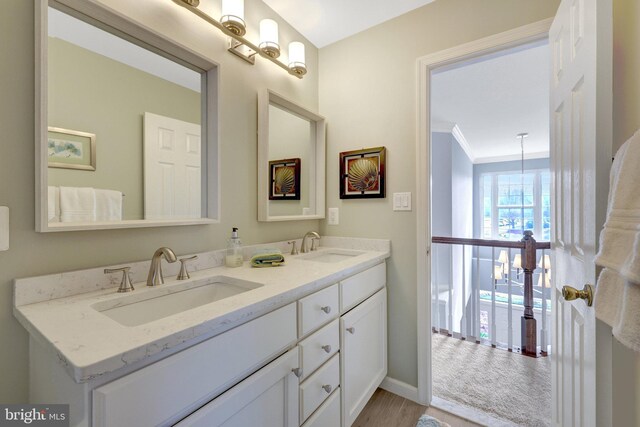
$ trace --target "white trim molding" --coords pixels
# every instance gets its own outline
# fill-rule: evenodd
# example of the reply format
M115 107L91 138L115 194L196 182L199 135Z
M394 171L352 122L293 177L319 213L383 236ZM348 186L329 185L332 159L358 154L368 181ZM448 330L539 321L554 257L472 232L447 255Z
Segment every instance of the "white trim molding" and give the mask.
M456 123L452 130L452 134L468 157L472 163L476 163L476 158L473 154L470 146L466 138L459 127Z
M386 376L382 382L379 387L389 392L417 403L421 403L418 400L418 391L417 387L411 385L396 379Z
M432 70L458 62L533 42L547 38L552 19L550 18L434 53L417 59L416 76L417 83L416 132L416 215L417 245L417 325L418 372L417 403L428 405L432 402L431 379L431 292L430 288L431 238L430 226L431 222L430 203L430 157L431 139L430 86Z

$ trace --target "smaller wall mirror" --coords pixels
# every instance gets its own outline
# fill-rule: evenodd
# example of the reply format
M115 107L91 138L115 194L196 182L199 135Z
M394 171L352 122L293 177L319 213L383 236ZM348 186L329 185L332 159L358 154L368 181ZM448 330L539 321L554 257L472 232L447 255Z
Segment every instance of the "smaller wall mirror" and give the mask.
M258 105L258 221L276 221L320 219L325 217L325 118L302 107L269 90L259 92Z

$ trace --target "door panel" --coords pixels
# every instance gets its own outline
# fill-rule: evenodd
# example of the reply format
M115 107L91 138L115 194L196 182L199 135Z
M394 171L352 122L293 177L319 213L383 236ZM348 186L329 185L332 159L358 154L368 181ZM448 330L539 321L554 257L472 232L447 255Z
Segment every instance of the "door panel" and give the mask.
M201 150L200 125L190 123L146 112L144 116L144 214L145 219L160 219L201 218Z
M562 285L571 285L580 289L587 283L594 284L596 277L594 259L597 246L597 235L603 221L599 205L607 202L606 188L609 166L605 161L611 145L610 125L611 113L606 96L611 87L610 73L605 70L611 67L610 54L611 46L607 45L611 30L610 0L562 0L550 32L551 50L551 133L551 166L554 179L553 192L554 209L552 245L556 266L553 271L554 299L552 366L553 424L557 426L573 426L596 427L596 339L594 310L582 300L567 302L562 296Z

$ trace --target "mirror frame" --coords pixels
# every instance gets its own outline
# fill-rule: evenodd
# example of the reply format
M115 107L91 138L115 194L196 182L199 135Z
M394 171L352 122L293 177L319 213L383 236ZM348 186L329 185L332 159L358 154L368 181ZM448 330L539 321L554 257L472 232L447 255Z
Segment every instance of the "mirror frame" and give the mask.
M267 222L307 220L325 219L325 213L326 141L326 125L325 118L303 107L268 89L264 89L258 93L258 163L257 167L258 179L258 221ZM269 108L272 104L309 120L316 128L315 150L316 174L315 182L316 188L316 197L315 204L317 212L313 215L291 215L273 216L269 215L269 169L268 165L269 159Z
M148 28L105 6L83 0L36 0L35 9L35 190L35 227L37 232L52 232L153 227L220 223L220 172L219 139L219 65L211 60ZM202 155L203 169L201 188L206 200L202 199L202 218L189 219L147 220L143 219L107 222L57 223L49 224L47 210L48 164L47 145L48 113L47 107L48 103L47 53L48 47L48 6L52 7L179 63L202 74L202 107Z

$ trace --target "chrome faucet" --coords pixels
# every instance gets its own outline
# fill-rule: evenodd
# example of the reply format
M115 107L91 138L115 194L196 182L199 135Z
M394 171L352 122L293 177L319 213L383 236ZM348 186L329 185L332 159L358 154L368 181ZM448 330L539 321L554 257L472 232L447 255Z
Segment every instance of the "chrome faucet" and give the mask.
M147 286L157 286L164 283L164 280L162 270L162 265L161 261L163 256L170 263L176 262L177 259L175 254L170 248L166 247L162 247L156 250L151 260L151 264L147 280Z
M307 248L306 241L307 237L311 236L312 240L315 239L320 239L320 235L316 232L314 231L310 231L305 234L302 240L301 247L301 252L304 253L310 252ZM315 246L312 241L311 250L316 250Z

